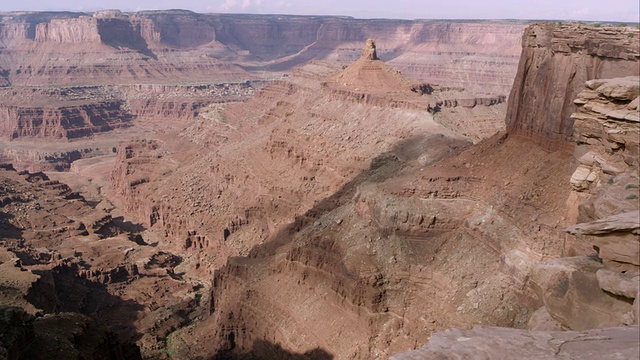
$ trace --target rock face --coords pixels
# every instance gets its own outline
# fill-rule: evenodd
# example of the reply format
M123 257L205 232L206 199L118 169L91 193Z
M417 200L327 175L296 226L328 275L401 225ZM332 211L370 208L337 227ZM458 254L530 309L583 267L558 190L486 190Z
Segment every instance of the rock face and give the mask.
M572 191L568 201L569 209L578 224L565 228L566 232L578 236L585 245L592 245L602 265L584 258L577 260L561 259L543 264L537 270L532 280L540 286L539 293L551 315L566 327L573 329L581 329L638 323L638 317L631 303L637 303L640 268L640 213L638 209L638 138L640 131L638 105L639 77L631 77L608 79L595 79L587 82L586 87L574 102L579 109L572 116L575 121L574 138L577 144L575 154L578 164L570 179ZM590 315L587 322L579 308L589 308ZM568 305L567 298L575 304Z
M570 117L576 110L576 106L573 102L583 89L587 80L633 75L638 75L638 61L640 54L638 42L640 32L633 28L599 28L572 24L562 25L544 23L531 26L525 30L522 42L523 49L507 112L507 128L510 134L521 134L552 146L573 147L570 143L574 129L574 119ZM552 97L546 94L557 94Z
M640 183L638 176L639 159L638 138L640 131L638 100L638 76L616 79L600 79L587 82L586 88L575 101L579 110L571 116L575 119L576 158L579 164L571 178L576 221L580 223L565 230L571 233L582 236L585 240L597 246L601 257L605 260L605 265L628 264L639 265L638 256L638 190Z
M637 110L638 82L638 67L638 33L636 29L600 29L570 25L534 24L526 30L523 39L523 54L509 102L507 125L508 136L523 141L533 141L549 149L575 149L575 159L578 164L562 181L572 184L566 205L569 223L579 223L563 230L579 238L566 238L562 253L576 253L582 256L554 258L534 264L529 269L528 285L535 292L543 307L535 312L529 323L529 327L546 330L554 328L578 330L585 332L559 332L480 328L472 330L451 330L435 334L428 345L422 349L392 357L396 359L427 359L479 357L496 358L513 356L512 346L521 357L550 359L592 357L617 359L634 358L639 355L637 326L623 327L638 322L639 241L638 184L638 114ZM581 340L587 334L612 334L603 342L591 347ZM598 79L604 74L628 77L609 79ZM614 326L618 328L588 330Z
M41 138L49 140L72 139L90 136L94 134L108 131L128 126L132 116L125 110L122 101L102 102L83 105L59 107L43 107L13 106L0 105L0 135L8 139L32 138Z
M578 332L574 331L552 332L535 332L513 329L482 327L477 327L471 330L454 329L435 334L424 348L417 350L393 356L390 360L421 360L483 358L492 359L508 358L514 356L525 359L581 359L592 358L616 360L637 358L640 354L637 340L640 334L637 326L625 328L613 328Z
M535 289L551 316L567 328L574 330L582 330L618 326L625 324L627 314L632 311L631 302L617 297L605 292L599 284L603 283L602 264L592 258L582 257L549 260L537 265L531 277ZM631 299L637 296L636 290Z
M571 179L571 186L577 193L581 193L590 198L591 207L584 207L579 215L580 220L603 218L617 213L613 206L629 211L634 210L634 201L628 201L624 196L633 197L638 185L637 173L640 129L639 86L640 76L613 79L598 79L587 82L585 90L580 93L575 101L579 109L571 116L575 121L574 139L578 146L576 153L579 164ZM620 190L620 181L626 182Z
M576 144L575 155L578 165L570 179L572 190L567 203L572 220L580 223L563 229L568 233L579 236L584 245L592 245L598 255L549 260L536 265L531 276L532 285L551 317L566 328L577 330L634 324L638 322L636 311L632 304L637 304L640 267L640 214L637 201L638 177L638 157L639 115L637 107L640 77L634 76L621 78L589 80L574 102L578 110L570 117L576 121L573 134Z

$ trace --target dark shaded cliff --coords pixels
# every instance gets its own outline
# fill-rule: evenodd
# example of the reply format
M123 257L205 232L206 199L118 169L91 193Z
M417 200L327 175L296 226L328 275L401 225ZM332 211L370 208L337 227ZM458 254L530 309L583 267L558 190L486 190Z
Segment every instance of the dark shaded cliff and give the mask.
M518 134L535 139L538 143L553 147L573 147L571 140L574 121L570 115L577 110L573 102L579 92L584 89L584 83L588 80L599 78L608 78L640 74L638 60L640 56L640 31L636 28L622 27L616 28L608 27L604 28L574 24L537 23L527 28L524 33L522 43L523 48L517 73L510 96L506 119L507 129L510 134Z

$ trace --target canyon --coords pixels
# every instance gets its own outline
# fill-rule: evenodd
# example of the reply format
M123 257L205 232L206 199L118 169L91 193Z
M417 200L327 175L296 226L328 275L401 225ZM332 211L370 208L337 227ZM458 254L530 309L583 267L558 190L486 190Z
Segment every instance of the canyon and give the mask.
M13 359L56 354L57 358L154 359L432 359L478 354L479 344L508 342L489 350L504 354L532 341L541 344L530 356L578 356L614 348L631 357L638 356L638 240L639 32L637 28L506 21L410 21L317 17L199 14L179 10L126 13L113 10L93 13L0 13L1 122L0 247L1 287L0 354ZM572 345L587 337L601 339L594 349ZM55 330L72 323L72 331L52 340Z
M180 10L127 13L113 10L92 13L21 12L0 14L0 84L4 100L2 106L3 129L0 133L0 159L33 171L70 169L72 161L99 156L113 155L113 150L121 140L145 136L153 127L148 125L150 119L168 127L178 119L187 121L196 116L201 109L220 103L246 100L268 81L287 76L298 66L318 59L345 66L358 58L362 42L373 37L380 46L380 57L417 83L441 84L454 92L446 103L452 106L463 102L468 108L477 102L505 102L514 76L520 50L520 34L525 25L520 22L473 22L374 20L328 17L272 16L201 14ZM451 126L460 126L475 141L505 126L496 119L496 111L487 111L478 118L479 126L469 126L451 119ZM34 137L60 140L54 144L29 141ZM125 133L111 131L124 127L131 128Z

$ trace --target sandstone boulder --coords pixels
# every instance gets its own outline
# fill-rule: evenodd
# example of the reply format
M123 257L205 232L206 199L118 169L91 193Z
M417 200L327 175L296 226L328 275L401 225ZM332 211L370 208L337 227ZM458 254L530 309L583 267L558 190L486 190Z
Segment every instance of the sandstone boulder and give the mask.
M607 269L601 269L596 272L597 279L601 289L613 294L623 296L630 299L635 299L638 295L640 283L640 275L636 274L629 274L614 271Z
M546 308L542 307L536 311L532 314L527 325L527 329L535 331L560 331L564 330L562 325L551 316Z
M618 231L625 232L631 232L638 235L640 228L640 211L633 211L607 217L609 218L602 219L587 223L578 224L564 229L565 231L575 235L602 235Z
M631 76L605 80L597 79L587 81L585 85L590 89L597 91L607 97L622 100L634 100L640 93L640 84L637 76Z
M573 257L549 260L538 264L532 273L531 280L532 286L542 301L552 317L568 328L574 330L582 330L622 325L625 321L625 316L631 309L631 305L627 302L610 295L601 290L595 273L602 268L602 264L594 259L587 257Z
M640 266L640 240L638 236L640 232L640 211L631 211L591 222L579 224L564 229L565 231L575 235L588 235L589 241L597 247L600 258L612 261Z

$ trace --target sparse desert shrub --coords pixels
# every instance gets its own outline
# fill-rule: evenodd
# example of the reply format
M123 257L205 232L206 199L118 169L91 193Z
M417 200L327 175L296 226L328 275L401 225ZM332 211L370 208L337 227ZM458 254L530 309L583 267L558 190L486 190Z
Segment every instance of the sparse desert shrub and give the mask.
M638 189L639 187L638 185L630 183L630 184L625 185L625 189Z
M613 184L614 180L614 179L613 175L612 177L610 177L607 181L608 184Z
M624 198L628 200L637 199L638 197L638 195L636 194L630 194Z

